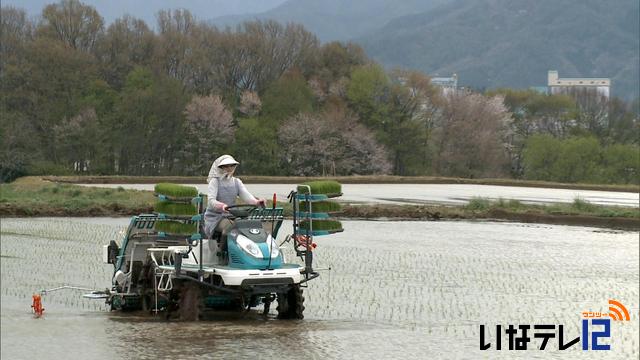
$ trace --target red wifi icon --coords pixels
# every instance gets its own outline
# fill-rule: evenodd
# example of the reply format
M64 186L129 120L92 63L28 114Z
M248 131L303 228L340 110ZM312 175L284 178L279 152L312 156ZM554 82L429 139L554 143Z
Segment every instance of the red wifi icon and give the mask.
M615 300L611 299L608 301L610 306L609 309L610 311L609 315L613 320L618 321L629 321L630 319L629 313L625 306L621 303Z

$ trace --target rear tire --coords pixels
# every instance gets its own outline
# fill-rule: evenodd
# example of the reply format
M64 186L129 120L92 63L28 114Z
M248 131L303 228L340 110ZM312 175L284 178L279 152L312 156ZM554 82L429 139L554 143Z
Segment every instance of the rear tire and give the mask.
M150 312L155 309L154 295L155 295L154 281L155 273L153 265L149 259L142 269L140 273L139 279L139 285L141 300L141 309L146 312Z
M204 306L202 292L200 288L195 282L189 281L190 282L183 283L180 292L178 303L178 313L180 321L197 321L203 316Z
M299 284L295 284L287 293L278 293L277 298L278 303L277 310L279 319L303 319L304 315L303 313L305 309L303 291Z

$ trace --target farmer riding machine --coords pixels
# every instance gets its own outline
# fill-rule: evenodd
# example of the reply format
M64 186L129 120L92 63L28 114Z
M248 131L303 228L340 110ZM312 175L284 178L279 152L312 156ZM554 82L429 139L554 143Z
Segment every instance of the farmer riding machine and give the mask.
M153 213L133 216L120 245L115 240L103 248L104 261L114 266L111 289L103 295L112 310L141 310L165 313L167 317L195 321L211 310L251 309L263 303L263 313L268 315L272 301L277 301L278 319L303 319L304 308L303 288L320 274L313 268L314 236L326 235L342 231L341 222L329 220L330 213L339 210L339 205L327 199L341 195L341 184L322 181L300 185L287 196L292 205L293 230L279 245L276 239L284 219L283 207L276 207L276 194L270 208L260 208L253 205L236 205L228 208L233 225L225 238L216 232L210 240L204 237L203 215L207 197L198 193L197 188L170 184L158 184L155 188L157 200ZM293 254L302 261L288 262L284 252L286 243L293 244Z

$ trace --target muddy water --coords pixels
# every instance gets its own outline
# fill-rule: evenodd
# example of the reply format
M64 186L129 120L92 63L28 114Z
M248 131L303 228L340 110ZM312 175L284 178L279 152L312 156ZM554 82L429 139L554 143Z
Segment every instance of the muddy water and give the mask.
M317 239L316 268L328 269L306 289L305 319L301 321L280 321L275 318L275 307L266 319L257 311L241 314L221 314L208 321L191 323L169 322L148 316L110 313L100 301L82 299L78 291L54 292L44 296L45 316L35 320L30 313L31 295L34 291L66 284L94 288L108 288L112 267L100 263L100 248L125 228L128 219L2 219L1 248L1 359L73 358L107 359L210 358L352 359L505 358L638 358L639 233L605 231L594 228L483 222L344 222L345 233ZM604 341L613 347L609 352L582 351L579 344L563 352L557 350L557 337L550 340L547 350L539 351L540 339L532 339L527 352L479 350L479 324L488 325L490 339L495 339L496 324L564 324L566 337L579 337L581 311L606 311L608 298L617 298L630 310L632 322L613 322L611 339ZM503 349L507 348L507 338L503 335Z

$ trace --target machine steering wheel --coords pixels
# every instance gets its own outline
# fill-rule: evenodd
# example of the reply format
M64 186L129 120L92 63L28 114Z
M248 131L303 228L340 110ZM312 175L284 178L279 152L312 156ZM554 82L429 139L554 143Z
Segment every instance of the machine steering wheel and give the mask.
M245 204L240 204L236 205L228 206L227 209L228 212L235 217L248 217L251 212L252 211L257 208L257 205Z

